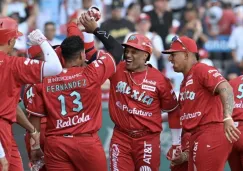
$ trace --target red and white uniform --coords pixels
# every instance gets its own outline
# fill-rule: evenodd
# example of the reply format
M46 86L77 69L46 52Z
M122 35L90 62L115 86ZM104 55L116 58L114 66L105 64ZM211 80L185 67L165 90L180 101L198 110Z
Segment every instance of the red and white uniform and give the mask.
M173 90L169 80L164 75L154 68L148 65L148 70L142 72L130 73L126 70L126 66L125 62L121 62L117 67L117 71L110 79L111 82L109 110L111 115L112 120L116 125L128 130L134 130L147 129L153 132L162 132L162 124L161 110L167 112L171 111L176 108L178 104L176 98L176 96ZM141 85L136 85L132 80L133 79L138 84L142 82L144 83ZM143 82L143 80L146 74L147 76ZM130 76L133 78L131 80Z
M42 87L42 83L38 84L34 84L30 85L31 84L26 85L23 100L25 108L29 115L29 118L31 114L32 115L39 117L41 117L40 134L40 146L42 150L43 152L44 150L44 146L45 134L46 124L47 120L44 114L46 114L45 108L43 105L43 103L42 94L38 93L37 90L38 88L36 87ZM28 153L29 159L30 159L31 146L30 145L30 136L28 132L26 132L25 139L26 148ZM41 171L46 171L46 169L44 165L40 170ZM31 112L34 111L36 112Z
M235 126L241 131L241 134L243 131L243 76L240 76L235 79L229 81L229 82L233 89L234 93L234 99L235 103L233 112L232 116L235 122ZM243 135L242 133L239 140L233 144L233 149L230 155L229 154L229 159L228 159L231 170L232 171L236 171L243 170Z
M155 171L159 169L160 161L160 133L162 130L162 123L161 110L168 112L174 110L178 105L175 94L169 80L161 73L150 65L149 64L146 71L130 73L126 70L126 62L120 62L117 67L117 71L110 79L111 84L109 102L109 111L112 121L116 124L110 146L110 154L111 170L115 170L118 169L122 171L129 170L150 169ZM134 135L130 134L133 130Z
M198 63L193 66L189 72L184 78L181 84L179 99L181 111L181 118L183 129L192 133L190 140L189 168L189 171L193 171L193 169L198 171L202 171L206 168L212 170L219 171L223 170L228 155L231 148L230 144L226 138L223 127L223 111L222 104L220 100L220 97L215 94L215 91L218 85L226 80L224 78L215 68L201 63ZM210 161L215 161L212 163L208 162Z
M0 132L0 139L8 161L9 161L9 170L12 171L12 170L16 171L23 170L22 163L18 151L17 146L12 135L12 123L16 122L16 111L17 105L19 101L21 86L28 83L36 83L42 81L42 70L44 62L17 57L11 57L4 53L5 52L0 52L0 87L2 91L0 93L1 98L0 99L0 121L1 125ZM17 152L18 156L14 156L15 152Z
M76 169L85 170L107 170L105 154L98 136L96 132L101 128L102 111L101 102L101 86L105 81L108 78L114 73L116 68L114 60L108 53L104 53L100 51L96 60L86 67L74 67L66 69L58 76L45 78L42 87L38 88L38 92L43 94L43 104L39 103L40 107L44 105L47 112L47 123L45 145L45 162L48 170L78 170ZM39 112L31 111L31 113L37 113ZM65 155L63 156L63 151L65 151Z

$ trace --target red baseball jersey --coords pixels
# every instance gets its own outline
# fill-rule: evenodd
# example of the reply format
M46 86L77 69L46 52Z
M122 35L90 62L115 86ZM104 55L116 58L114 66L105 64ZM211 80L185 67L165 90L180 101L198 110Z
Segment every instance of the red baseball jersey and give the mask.
M99 52L97 57L98 59L94 61L86 67L75 67L64 69L60 75L53 77L48 77L44 79L42 88L37 87L37 91L44 96L39 100L43 99L42 104L39 103L40 107L44 104L47 112L47 124L46 135L60 135L69 133L74 135L80 133L95 132L99 130L101 126L102 113L101 102L101 86L115 71L116 67L115 63L113 59L108 53ZM32 111L36 113L38 112Z
M20 57L11 57L4 53L5 52L0 52L0 89L2 90L0 93L0 117L7 120L11 122L16 122L16 108L19 101L20 93L21 86L25 84L32 83L37 83L42 81L42 70L44 62L29 59Z
M42 87L42 83L37 84L27 85L26 84L23 100L25 108L29 115L32 115L37 116L42 118L41 121L41 123L46 123L46 121L45 117L47 112L46 113L45 107L43 102L43 98L41 93L36 90L43 88Z
M229 81L229 82L233 89L234 95L234 101L235 101L233 113L232 118L233 116L234 121L243 121L243 75L241 76L240 76L234 79Z
M160 132L162 129L162 124L161 110L164 110L166 112L171 111L178 106L177 99L170 82L164 75L150 65L149 64L146 71L140 72L136 72L132 73L127 71L125 62L120 62L117 67L117 72L110 78L111 84L110 90L109 105L109 112L114 123L124 129L131 130L149 129L153 132Z
M186 76L184 76L184 79L181 84L180 91L179 100L181 111L181 118L182 124L184 129L189 130L194 128L198 126L198 125L202 125L213 122L223 122L223 110L221 101L219 96L214 93L218 85L223 82L227 80L220 74L218 70L213 67L200 63L194 65Z

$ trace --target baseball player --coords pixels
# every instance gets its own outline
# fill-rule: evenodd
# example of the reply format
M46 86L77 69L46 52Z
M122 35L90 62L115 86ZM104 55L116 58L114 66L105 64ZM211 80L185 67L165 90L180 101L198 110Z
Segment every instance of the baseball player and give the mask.
M47 119L46 118L42 113L47 113L44 107L45 106L40 106L39 103L43 101L36 91L36 89L43 87L41 82L40 84L28 85L26 87L24 95L24 103L26 110L29 114L29 120L36 128L40 133L40 146L43 152L44 150L44 146L45 132ZM84 46L86 50L86 62L90 63L94 59L93 54L94 56L94 52L92 52L94 48L94 40L93 35L85 33L86 32L80 32L79 27L78 29L76 21L71 21L67 26L67 36L69 37L75 35L79 36L83 41L84 39ZM28 55L30 59L37 59L43 61L44 59L44 55L41 50L40 46L36 45L37 46L33 46L28 49ZM25 137L25 141L28 154L30 159L31 154L30 141L29 142L30 138L28 131ZM61 51L60 45L58 45L53 47L55 50L63 66L64 66L64 60L62 56ZM43 167L42 167L41 171L45 171L46 170L45 166ZM36 111L32 113L31 111Z
M180 120L182 121L183 129L191 133L189 148L189 171L203 171L207 170L218 171L223 171L225 163L232 148L232 142L236 141L239 137L240 132L234 125L234 123L231 117L234 105L233 92L231 86L215 68L198 62L197 47L195 41L185 36L181 37L174 36L169 50L163 51L166 54L170 54L169 60L173 65L174 72L180 72L184 74L184 79L181 84L179 99L181 111L181 115Z
M71 171L74 170L87 170L106 171L107 169L105 154L100 140L97 133L101 126L101 87L104 81L114 73L116 68L113 58L107 53L99 51L97 55L97 59L85 67L85 59L84 46L82 40L77 36L72 36L65 39L61 45L62 55L65 61L65 68L61 74L56 77L49 77L45 78L41 89L37 89L37 93L40 95L46 110L47 122L45 144L45 151L44 149L46 167L48 171L65 170ZM40 106L42 106L40 101Z
M235 104L234 105L233 115L232 116L236 127L242 132L243 132L243 105L242 101L243 93L243 76L241 76L229 81L229 82L233 89L234 95ZM232 171L239 171L243 170L243 134L241 134L239 140L233 144L233 148L231 153L230 154L228 159L231 170Z
M180 135L181 133L179 117L179 110L177 100L169 80L162 74L151 66L145 64L152 52L151 41L143 35L135 34L128 39L127 43L122 45L126 48L124 54L125 61L117 63L117 72L110 77L111 85L109 103L109 111L112 119L115 124L114 132L111 140L110 149L110 170L119 170L124 171L131 170L159 170L160 162L160 133L162 129L161 122L162 122L161 109L169 112L169 124L172 129L172 143L173 145L168 154L168 158L173 158L173 154L177 151L180 151ZM86 31L93 33L100 39L107 49L110 48L108 40L112 41L111 36L104 31L100 31L97 25L94 21L87 22L86 19L89 16L85 13L81 15L80 21L84 26ZM122 56L122 53L117 53L113 52L115 56L119 55ZM114 42L113 44L117 44L114 48L122 46Z
M0 158L1 165L0 169L5 170L16 171L23 170L22 163L18 162L21 161L20 156L16 156L12 155L15 151L18 151L16 144L13 138L12 131L12 123L16 122L16 110L20 95L20 89L22 85L29 83L36 83L41 82L43 76L50 76L58 74L62 71L62 66L58 60L57 56L51 47L47 42L43 34L38 30L33 31L28 37L33 44L39 44L45 55L45 62L40 62L40 61L17 57L11 57L7 55L12 51L14 46L15 42L18 37L22 35L17 28L18 26L15 20L7 17L0 17L0 76L1 80L0 85L1 92L0 93L0 121L1 125L0 132L0 139L1 143L0 148ZM18 123L23 126L31 132L31 136L37 140L38 140L38 135L35 128L29 123L25 116L20 113L18 119Z

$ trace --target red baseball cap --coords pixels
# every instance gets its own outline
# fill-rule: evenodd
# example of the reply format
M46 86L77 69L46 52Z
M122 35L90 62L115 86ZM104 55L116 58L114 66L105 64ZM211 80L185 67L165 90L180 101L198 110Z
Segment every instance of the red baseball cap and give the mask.
M176 52L187 52L198 53L198 50L196 42L192 39L186 36L181 36L183 37L174 36L176 37L172 38L172 42L170 48L170 49L162 51L163 54L170 54Z
M145 13L141 13L138 18L137 21L137 23L140 23L142 21L150 21L150 16L149 15Z
M0 17L0 42L1 44L6 43L12 38L16 38L19 37L23 35L22 33L18 31L18 26L17 22L13 19L8 17Z

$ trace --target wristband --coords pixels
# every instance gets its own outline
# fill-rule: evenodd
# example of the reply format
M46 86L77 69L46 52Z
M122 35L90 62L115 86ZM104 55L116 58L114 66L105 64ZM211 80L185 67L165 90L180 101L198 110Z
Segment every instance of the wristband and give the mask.
M29 130L30 135L35 135L38 131L37 132L36 128L34 128L34 132L30 132Z
M232 117L228 117L224 119L223 118L223 122L227 121L228 120L233 120Z

